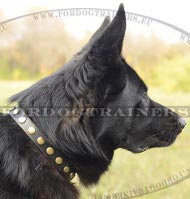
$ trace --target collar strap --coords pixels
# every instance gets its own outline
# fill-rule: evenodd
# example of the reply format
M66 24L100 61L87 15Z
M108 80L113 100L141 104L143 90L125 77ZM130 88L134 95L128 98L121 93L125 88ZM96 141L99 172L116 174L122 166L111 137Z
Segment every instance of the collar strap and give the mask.
M47 157L53 162L54 162L55 166L61 174L67 178L67 179L72 180L75 176L75 172L73 168L66 162L65 161L62 154L50 145L48 139L45 139L44 134L40 131L26 114L23 109L19 108L14 108L10 110L9 110L8 114L12 117L15 122L19 125L26 134L33 142L43 154Z

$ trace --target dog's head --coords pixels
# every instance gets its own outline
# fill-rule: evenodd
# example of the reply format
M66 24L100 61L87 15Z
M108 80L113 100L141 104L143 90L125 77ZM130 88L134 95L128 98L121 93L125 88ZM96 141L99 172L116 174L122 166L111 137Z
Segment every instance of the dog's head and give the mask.
M96 182L103 171L107 169L107 163L103 166L103 155L111 159L114 150L118 148L123 148L136 153L144 151L149 148L168 146L173 143L177 136L185 126L185 122L181 117L165 107L155 102L148 97L146 85L137 74L127 63L121 55L126 26L126 21L124 7L120 4L119 10L111 23L107 16L103 23L87 44L69 63L52 75L42 80L30 88L12 97L11 101L18 101L20 107L24 108L31 107L40 108L44 106L55 109L58 107L65 107L71 111L76 108L82 108L82 114L72 115L65 117L54 118L50 117L47 118L34 116L32 119L41 130L46 133L53 145L65 154L66 157L73 162L79 175L85 184L92 182ZM102 169L98 170L100 166Z
M106 147L115 149L118 148L124 148L136 153L144 151L149 148L168 146L173 143L179 133L181 132L185 125L185 121L180 116L163 106L149 98L147 86L136 73L127 63L122 56L121 53L126 26L126 20L123 5L121 5L115 17L111 23L109 21L107 17L99 30L86 46L86 52L85 50L81 52L85 58L86 63L85 74L87 81L94 91L93 95L95 100L96 111L95 117L91 118L94 134L97 140L100 141L102 146Z

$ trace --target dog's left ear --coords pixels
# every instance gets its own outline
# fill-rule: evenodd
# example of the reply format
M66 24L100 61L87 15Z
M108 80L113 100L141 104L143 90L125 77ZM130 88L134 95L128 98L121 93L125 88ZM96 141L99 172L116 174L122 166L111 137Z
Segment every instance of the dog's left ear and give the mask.
M124 6L125 5L121 4L120 5L115 17L114 18L107 28L105 30L101 36L96 42L94 45L95 46L95 50L101 52L110 52L117 49L118 53L120 54L122 49L124 36L125 35L126 25L126 20ZM105 56L105 54L102 55Z

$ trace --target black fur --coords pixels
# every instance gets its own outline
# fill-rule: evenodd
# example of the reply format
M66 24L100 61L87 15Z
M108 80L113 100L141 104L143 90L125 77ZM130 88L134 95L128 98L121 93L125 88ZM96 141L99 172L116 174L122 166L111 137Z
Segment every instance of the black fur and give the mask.
M180 117L170 111L169 117L162 117L158 118L148 117L98 117L100 109L95 112L95 108L109 108L113 111L120 107L144 108L145 107L163 107L150 99L147 95L147 87L137 74L126 62L122 57L121 53L126 25L125 13L123 5L121 4L119 10L111 23L107 16L102 25L89 42L70 62L53 74L41 80L29 88L10 98L11 102L18 102L19 106L27 111L30 108L36 108L37 112L30 115L31 119L50 141L52 145L64 154L65 159L70 161L76 170L81 182L86 186L97 183L100 177L109 167L115 149L120 148L128 149L133 152L141 152L149 148L160 146L168 146L174 141L178 133L181 132L182 127L178 121ZM36 147L32 142L12 119L7 115L1 114L0 120L0 199L22 199L26 198L45 199L78 199L78 192L72 183L61 176L54 166ZM83 114L71 115L64 117L57 115L53 117L46 117L42 116L44 106L52 109L56 111L61 107L72 110L79 107L83 112ZM88 107L94 113L94 117L90 117L87 113Z

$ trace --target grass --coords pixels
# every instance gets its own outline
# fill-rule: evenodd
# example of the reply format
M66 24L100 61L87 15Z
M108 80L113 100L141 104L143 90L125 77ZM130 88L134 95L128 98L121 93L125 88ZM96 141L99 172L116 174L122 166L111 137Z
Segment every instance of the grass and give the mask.
M141 154L134 154L120 149L116 150L112 164L109 171L101 179L98 185L92 187L88 190L77 183L77 185L81 192L81 198L84 199L95 198L96 195L119 193L126 193L132 190L156 184L170 177L178 174L185 169L190 168L190 133L189 135L190 127L189 122L183 132L172 146L167 148L163 148L153 149ZM140 197L143 199L161 199L159 198L168 199L189 199L189 187L190 179L187 180L163 190L147 195ZM185 106L190 105L190 93L165 93L160 91L161 89L150 88L149 95L155 100L165 105L170 106L178 105ZM0 99L0 105L6 105L6 99L11 95L18 92L31 85L34 82L16 82L0 81L0 88L1 92ZM124 199L118 195L117 199ZM116 197L112 197L108 199L116 199ZM99 199L106 199L103 197ZM190 121L187 117L188 122Z

